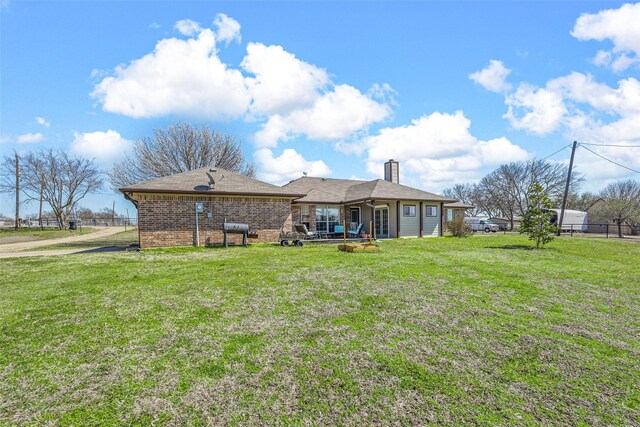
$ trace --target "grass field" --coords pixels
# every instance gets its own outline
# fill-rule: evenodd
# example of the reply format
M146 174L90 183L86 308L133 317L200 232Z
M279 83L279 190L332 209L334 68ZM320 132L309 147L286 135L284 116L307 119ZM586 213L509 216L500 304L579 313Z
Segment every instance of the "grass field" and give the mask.
M23 242L39 240L52 239L87 234L96 230L94 228L84 227L82 229L72 230L60 230L56 228L45 228L44 230L35 227L27 228L24 227L17 230L13 228L0 228L0 244Z
M562 238L542 250L530 250L530 243L523 237L496 235L464 239L446 238L383 241L380 253L344 254L331 245L306 245L302 248L261 245L223 249L177 249L0 260L0 425L353 425L637 425L640 418L640 244L632 242Z

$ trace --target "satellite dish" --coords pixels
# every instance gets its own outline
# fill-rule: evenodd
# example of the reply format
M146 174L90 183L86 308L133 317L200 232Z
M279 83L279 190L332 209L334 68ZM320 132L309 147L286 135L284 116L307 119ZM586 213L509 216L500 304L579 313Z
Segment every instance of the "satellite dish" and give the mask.
M211 190L215 189L215 181L211 173L207 172L207 176L209 177L209 190Z

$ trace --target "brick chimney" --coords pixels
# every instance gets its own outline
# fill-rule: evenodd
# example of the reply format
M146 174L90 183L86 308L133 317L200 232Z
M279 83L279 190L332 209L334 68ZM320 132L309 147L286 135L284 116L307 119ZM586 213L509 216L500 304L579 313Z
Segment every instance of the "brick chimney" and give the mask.
M399 184L399 163L391 159L384 164L385 169L384 170L384 180Z

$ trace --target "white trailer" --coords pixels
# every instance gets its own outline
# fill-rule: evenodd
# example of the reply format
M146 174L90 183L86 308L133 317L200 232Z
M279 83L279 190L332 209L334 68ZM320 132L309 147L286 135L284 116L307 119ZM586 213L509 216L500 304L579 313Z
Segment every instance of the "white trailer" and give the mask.
M583 211L571 210L565 209L562 224L561 231L588 231L588 213ZM561 209L550 209L557 214L552 219L552 223L558 224L560 220Z

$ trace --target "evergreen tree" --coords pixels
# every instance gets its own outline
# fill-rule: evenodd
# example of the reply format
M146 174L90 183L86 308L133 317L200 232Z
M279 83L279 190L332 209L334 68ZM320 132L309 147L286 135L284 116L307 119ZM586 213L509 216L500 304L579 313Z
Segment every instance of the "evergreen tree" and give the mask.
M552 202L545 193L543 188L539 183L535 182L529 189L527 195L529 203L528 208L522 219L520 229L520 233L529 235L529 239L536 241L536 249L554 239L554 235L558 227L550 223L553 212L549 210L552 208Z

